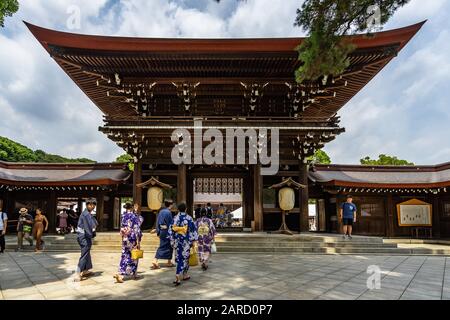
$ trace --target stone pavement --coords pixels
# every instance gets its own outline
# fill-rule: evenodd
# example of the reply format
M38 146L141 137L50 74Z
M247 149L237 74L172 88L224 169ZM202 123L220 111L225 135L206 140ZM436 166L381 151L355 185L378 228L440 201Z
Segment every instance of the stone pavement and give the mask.
M450 299L450 257L400 256L364 256L320 255L218 254L214 255L209 269L205 273L198 267L191 268L191 280L183 282L181 286L175 288L172 283L175 269L170 268L153 271L149 269L151 258L150 253L141 261L139 269L143 279L139 280L130 280L117 285L112 277L116 270L121 253L93 253L94 276L80 283L73 283L72 277L79 255L75 253L24 253L8 252L0 256L0 299L159 299L321 299L380 299L384 300L407 299ZM368 290L367 283L368 277L367 268L372 265L377 265L381 270L381 289Z

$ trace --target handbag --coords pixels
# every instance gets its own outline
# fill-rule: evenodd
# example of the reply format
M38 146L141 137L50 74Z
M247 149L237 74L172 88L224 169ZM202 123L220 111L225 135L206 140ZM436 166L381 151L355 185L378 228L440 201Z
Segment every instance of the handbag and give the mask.
M144 258L143 257L143 250L139 249L132 249L131 252L131 256L132 260L136 260Z
M211 253L216 253L217 252L217 248L215 242L213 242L211 246Z
M189 266L197 266L199 264L197 248L196 246L192 246L190 250L189 262Z
M32 227L28 225L24 225L23 228L23 232L26 233L31 233L32 229Z

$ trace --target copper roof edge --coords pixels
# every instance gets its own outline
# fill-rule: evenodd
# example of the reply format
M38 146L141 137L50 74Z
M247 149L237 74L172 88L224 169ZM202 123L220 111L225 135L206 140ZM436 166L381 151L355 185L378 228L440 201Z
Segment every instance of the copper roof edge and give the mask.
M97 169L110 170L127 169L127 163L53 163L31 162L8 162L0 160L0 168L11 169L45 169L49 170L56 169L74 169L78 170L85 169Z
M156 38L112 36L94 35L73 33L49 29L34 25L26 21L22 21L36 38L48 50L48 44L84 49L91 49L118 50L131 51L135 50L140 51L153 49L158 50L170 44L175 45L190 43L193 51L202 49L216 51L226 51L231 50L256 51L261 50L261 47L248 47L249 43L258 44L267 44L267 49L278 46L280 51L295 50L295 47L306 37L286 37L242 38ZM418 23L400 28L377 32L372 34L370 38L365 34L361 34L346 36L354 41L362 47L370 47L374 44L386 44L400 42L402 48L421 28L425 24L427 19ZM220 45L235 45L235 47L229 48L222 47L204 48L201 46L213 44ZM173 47L172 50L177 51L183 48ZM283 43L287 45L279 47ZM145 45L151 45L152 47L148 47Z

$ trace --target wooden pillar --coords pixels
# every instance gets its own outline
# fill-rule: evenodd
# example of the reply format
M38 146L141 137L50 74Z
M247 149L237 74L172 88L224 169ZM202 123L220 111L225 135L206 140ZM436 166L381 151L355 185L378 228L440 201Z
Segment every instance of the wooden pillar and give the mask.
M179 203L183 201L186 202L187 200L187 168L185 164L182 164L178 166L177 185L177 203Z
M193 178L187 174L187 184L186 188L187 198L187 213L193 216L193 210L194 197L193 182Z
M389 237L393 237L394 235L394 215L393 198L392 194L388 194L385 211L386 211L386 236Z
M55 191L50 191L48 205L48 216L47 216L49 224L48 231L49 229L49 233L55 233L56 231L56 225L57 205L57 200Z
M104 198L105 194L104 191L100 191L97 195L96 199L97 199L96 213L96 217L99 225L98 226L98 231L103 231L104 229Z
M142 207L142 188L137 187L137 183L138 184L142 182L142 161L140 160L134 165L133 180L133 202L139 204L140 207Z
M299 163L299 183L305 185L305 188L300 188L299 193L299 198L300 220L300 232L309 232L309 216L308 203L309 199L308 182L308 172L307 165L301 161Z
M432 234L433 238L440 238L441 230L440 226L441 210L441 204L439 200L439 197L435 195L434 197L433 195L432 210Z
M254 189L253 196L254 203L253 205L254 215L255 231L263 231L263 178L261 174L261 166L262 165L258 164L253 166L253 191Z
M252 188L251 177L247 175L243 179L242 196L243 218L243 227L246 228L251 228L251 221L254 220L253 209L253 196L252 198L253 193Z

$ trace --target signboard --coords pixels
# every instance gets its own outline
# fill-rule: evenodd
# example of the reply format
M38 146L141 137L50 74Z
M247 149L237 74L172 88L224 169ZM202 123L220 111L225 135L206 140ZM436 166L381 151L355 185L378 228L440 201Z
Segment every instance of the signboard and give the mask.
M428 203L415 199L411 200L397 204L397 210L398 220L399 226L403 227L420 226L425 226L432 227L432 205Z

